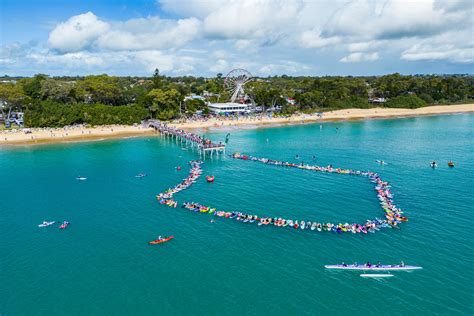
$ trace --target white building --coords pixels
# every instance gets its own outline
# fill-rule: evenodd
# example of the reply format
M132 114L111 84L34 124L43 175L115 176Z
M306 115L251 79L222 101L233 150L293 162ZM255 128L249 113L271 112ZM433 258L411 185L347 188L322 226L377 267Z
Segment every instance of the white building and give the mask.
M186 96L184 99L185 102L189 100L200 100L204 102L207 102L205 98L202 96L197 95L193 94L192 95Z
M229 103L210 103L208 106L210 110L214 113L218 114L229 113L250 113L249 105L245 104L227 102Z

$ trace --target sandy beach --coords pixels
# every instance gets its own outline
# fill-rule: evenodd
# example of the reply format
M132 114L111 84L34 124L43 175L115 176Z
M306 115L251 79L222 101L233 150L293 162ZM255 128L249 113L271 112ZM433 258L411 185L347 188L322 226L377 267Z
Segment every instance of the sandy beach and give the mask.
M127 138L134 137L155 135L155 130L148 128L144 128L139 125L137 126L115 125L111 126L85 127L79 126L75 127L55 128L36 128L26 129L31 132L27 133L24 132L25 129L18 130L0 131L0 145L25 145L49 143L74 142L85 141L93 141L114 138Z
M277 117L273 118L265 117L250 117L235 119L220 119L212 118L207 120L174 122L169 125L179 128L186 129L219 128L223 128L243 126L256 127L267 125L298 124L325 121L371 119L433 115L474 112L474 104L460 104L458 105L446 105L425 107L417 109L376 108L368 109L348 109L326 112L324 112L322 119L315 114L310 115L304 114L294 115L290 117ZM34 144L79 141L90 141L114 138L124 138L155 135L154 129L141 127L140 125L134 126L113 125L115 126L84 127L80 126L74 127L44 129L29 129L31 133L26 133L22 130L8 130L0 131L0 145L27 145Z

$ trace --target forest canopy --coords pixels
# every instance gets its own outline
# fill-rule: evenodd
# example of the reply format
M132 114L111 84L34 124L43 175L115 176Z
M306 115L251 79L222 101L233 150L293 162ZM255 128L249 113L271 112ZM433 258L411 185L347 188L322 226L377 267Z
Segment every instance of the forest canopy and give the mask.
M157 69L152 77L120 77L103 74L80 77L51 77L42 73L30 78L2 77L0 85L0 100L4 113L6 108L22 109L25 113L25 126L33 127L60 126L83 123L95 125L110 124L131 124L147 118L157 118L161 120L168 120L193 114L197 111L207 112L207 107L202 100L190 99L184 100L186 96L193 94L202 95L206 92L208 102L227 102L230 96L224 89L224 76L220 74L213 78L195 77L169 77L161 75ZM316 112L347 108L368 108L378 106L400 108L416 108L436 104L468 103L474 100L474 77L469 75L426 75L406 76L397 73L389 75L368 77L340 77L336 76L318 77L300 76L302 77L278 76L254 79L246 85L246 92L255 105L267 108L278 106L282 108L282 113L307 112ZM385 101L374 105L371 101L378 98ZM288 102L289 98L295 102Z

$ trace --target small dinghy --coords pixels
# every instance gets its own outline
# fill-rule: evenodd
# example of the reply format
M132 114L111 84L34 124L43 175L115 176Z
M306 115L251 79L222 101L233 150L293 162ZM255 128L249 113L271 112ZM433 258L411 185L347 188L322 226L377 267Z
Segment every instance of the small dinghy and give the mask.
M144 173L140 173L135 176L137 178L142 178L146 176L148 176Z
M392 277L395 275L391 274L360 274L361 277L366 278L385 278Z
M38 227L46 227L54 224L56 222L54 221L49 222L47 221L43 221L43 223L38 225Z
M80 181L84 181L88 179L86 177L78 176L80 177L76 177L76 180Z

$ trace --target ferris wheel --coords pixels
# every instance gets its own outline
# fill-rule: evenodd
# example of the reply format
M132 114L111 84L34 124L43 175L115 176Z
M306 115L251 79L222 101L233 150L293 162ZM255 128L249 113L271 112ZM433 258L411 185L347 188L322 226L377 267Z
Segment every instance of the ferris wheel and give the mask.
M231 102L235 102L238 98L242 98L245 96L244 87L245 83L246 83L252 79L251 73L246 70L242 69L232 69L227 75L224 81L224 87L227 92L231 95Z

